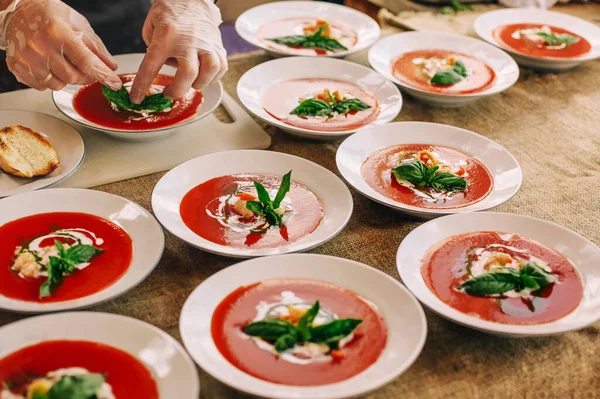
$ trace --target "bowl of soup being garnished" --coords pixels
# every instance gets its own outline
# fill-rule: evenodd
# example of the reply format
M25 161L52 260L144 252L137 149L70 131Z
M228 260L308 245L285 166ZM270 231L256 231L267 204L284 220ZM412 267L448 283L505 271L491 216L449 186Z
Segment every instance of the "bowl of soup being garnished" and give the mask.
M363 66L345 61L326 58L291 57L271 61L258 65L242 76L237 87L238 95L242 103L251 113L269 123L291 134L312 139L332 139L347 136L366 126L387 123L396 117L402 106L402 98L397 88L378 74Z
M132 318L100 312L67 312L30 318L12 323L0 328L0 397L4 399L163 399L171 398L196 399L199 394L199 382L195 367L183 348L169 335L149 324Z
M112 90L97 82L87 85L69 85L59 92L53 92L53 99L58 109L68 117L78 123L120 139L134 141L153 139L169 134L177 128L197 121L209 115L219 104L224 93L220 83L211 84L201 91L191 88L182 98L170 99L163 95L163 90L172 83L177 69L165 65L156 76L141 103L135 105L130 99L130 93L138 69L143 59L143 54L128 54L115 57L119 64L117 71L123 84L119 90Z
M476 39L457 34L430 32L407 32L393 35L379 41L369 52L369 61L374 69L397 84L405 91L416 98L433 105L442 106L462 106L483 97L499 93L511 87L519 77L518 67L509 55L491 45Z
M419 352L426 331L420 310L397 281L371 267L343 259L317 255L292 254L246 261L218 273L197 288L186 301L180 319L180 328L183 341L197 363L212 376L235 388L260 397L336 398L354 397L373 390L395 378L410 365Z
M380 32L379 25L369 16L351 8L335 4L319 3L304 1L286 1L284 2L273 2L252 8L240 15L236 21L236 30L240 36L250 43L266 50L277 57L286 56L343 57L369 47L379 38Z
M461 324L488 332L514 336L541 335L555 334L582 328L598 320L597 294L587 287L589 279L598 276L597 261L600 257L600 249L589 241L573 232L548 222L524 216L498 213L475 213L449 216L424 224L409 234L400 245L397 260L399 273L409 289L426 305L439 314Z
M523 66L546 70L565 70L578 65L583 62L600 57L600 28L593 24L582 19L564 14L545 10L527 9L509 9L493 11L482 15L475 21L474 27L477 34L485 40L511 53L517 62Z
M502 204L518 192L522 181L521 169L513 156L500 146L484 137L465 130L445 125L419 122L398 122L383 126L365 129L348 138L339 148L336 157L337 166L344 178L363 195L394 209L419 217L433 217L447 214L489 209ZM503 186L498 186L497 179L503 179Z
M200 157L182 164L165 175L154 189L152 201L154 211L163 226L189 244L213 253L236 257L248 257L278 254L305 250L317 246L334 237L344 228L352 212L352 200L348 189L334 174L307 160L285 154L265 151L228 151Z

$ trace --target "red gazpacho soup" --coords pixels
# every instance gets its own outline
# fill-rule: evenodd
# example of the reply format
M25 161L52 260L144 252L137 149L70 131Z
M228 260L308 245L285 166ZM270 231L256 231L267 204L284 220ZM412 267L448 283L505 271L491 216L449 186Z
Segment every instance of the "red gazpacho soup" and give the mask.
M273 383L298 386L315 386L339 382L355 376L377 361L387 343L387 325L375 305L349 290L322 281L302 279L273 279L238 288L224 299L217 307L213 315L211 327L213 340L219 351L231 364L250 375Z
M551 58L574 58L582 56L591 51L592 47L589 41L575 33L562 28L536 23L519 23L499 26L493 31L493 35L496 41L502 46L510 50L526 55L534 57Z
M113 129L128 130L149 130L170 127L194 117L203 102L203 97L200 91L192 89L181 98L174 101L171 107L158 111L149 110L129 111L122 110L114 103L108 100L104 95L100 83L96 82L80 89L74 97L73 104L75 111L81 116L87 120L98 125ZM157 75L148 93L150 95L161 93L165 87L171 83L173 76ZM136 74L124 74L119 76L128 92L131 88Z
M16 351L0 360L0 397L14 399L43 398L89 398L90 391L95 392L94 399L110 399L133 398L158 399L158 387L147 367L131 355L119 349L100 343L85 341L56 340L42 342Z
M346 51L354 47L358 41L358 34L351 28L335 22L309 17L297 17L277 20L269 22L260 27L256 36L268 47L279 52L296 55L313 56L327 56Z
M354 84L336 80L326 79L296 79L278 83L266 90L262 98L262 104L265 111L277 119L287 124L300 128L327 132L356 130L373 122L377 119L380 111L379 104L375 96L366 90Z
M445 303L466 314L489 321L507 324L529 325L547 323L562 318L574 311L579 305L583 297L583 284L574 266L561 254L533 240L514 234L484 231L450 237L431 248L423 258L421 271L428 288Z
M394 77L410 87L430 92L445 94L469 94L481 92L490 88L495 81L496 75L493 69L482 61L468 55L446 50L432 49L408 52L401 55L392 62L392 70Z
M306 187L291 181L291 172L282 178L272 175L240 174L217 177L200 184L185 195L180 205L180 213L183 221L194 233L207 240L218 244L237 248L256 249L274 248L294 243L306 237L316 230L323 218L323 207L318 197ZM257 187L261 187L261 191L267 198L261 198Z
M112 285L124 275L129 267L133 256L133 243L127 232L112 222L91 214L64 212L38 214L18 219L0 226L0 295L19 300L41 302L58 302L76 299L94 294Z
M412 206L431 209L443 209L464 207L480 201L490 194L493 188L493 178L490 172L482 162L473 157L451 148L425 144L402 144L381 149L371 155L366 159L361 168L362 177L369 186L377 192L395 201Z

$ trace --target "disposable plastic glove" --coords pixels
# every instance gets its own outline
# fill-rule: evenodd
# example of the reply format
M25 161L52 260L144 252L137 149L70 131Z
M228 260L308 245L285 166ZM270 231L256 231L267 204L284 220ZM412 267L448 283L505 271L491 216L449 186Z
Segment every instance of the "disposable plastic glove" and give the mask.
M141 102L164 63L177 67L177 72L173 80L163 93L167 98L174 99L184 96L190 88L200 89L221 79L227 69L227 58L218 27L222 21L219 9L209 0L154 0L143 28L142 36L148 48L146 55L135 77L130 96L131 100L135 103Z
M15 9L0 22L0 41L6 48L6 57L8 68L20 82L39 90L51 89L60 90L67 84L84 84L97 81L116 90L121 87L121 81L114 71L118 66L100 39L83 16L59 0L18 0Z

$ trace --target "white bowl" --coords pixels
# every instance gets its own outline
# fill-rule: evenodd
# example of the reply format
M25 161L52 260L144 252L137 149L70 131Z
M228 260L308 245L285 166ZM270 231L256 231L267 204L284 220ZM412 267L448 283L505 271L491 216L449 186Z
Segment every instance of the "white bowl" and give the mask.
M195 366L181 345L167 333L147 323L125 316L96 312L69 312L65 313L34 317L15 322L0 328L0 359L18 350L44 341L55 340L79 340L96 342L107 345L126 352L140 360L148 369L157 383L159 398L198 399L200 391L200 385Z
M452 107L462 106L473 102L481 98L496 94L506 90L515 84L519 76L519 68L513 59L505 52L480 40L454 33L427 32L407 32L391 35L381 40L369 50L369 62L374 69L388 79L399 85L407 93L422 101L435 106ZM472 56L490 66L496 74L496 80L490 88L480 92L465 94L434 93L412 87L397 79L392 72L393 62L400 55L408 52L429 49L437 49L453 51Z
M481 212L477 213L454 215L433 220L420 226L407 235L398 249L397 262L398 271L403 282L424 305L443 317L462 325L493 334L515 337L553 335L581 329L600 320L600 248L580 235L556 224L526 216L504 213ZM549 323L534 325L513 325L491 322L460 312L441 301L426 285L421 274L421 261L424 255L432 246L449 237L475 231L494 231L512 233L534 240L561 253L575 266L583 282L584 294L582 302L577 309L563 318Z
M85 155L85 144L79 132L67 123L57 118L38 112L14 110L0 110L0 128L13 125L21 125L29 128L41 134L52 146L58 155L60 166L52 173L46 176L30 179L19 178L0 171L0 198L23 193L55 185L67 179L81 166Z
M112 285L94 294L77 299L60 302L40 303L17 300L0 295L0 309L22 313L40 313L69 310L87 307L109 300L123 294L138 285L153 271L161 258L164 247L164 235L160 226L153 216L138 204L118 196L98 191L79 189L49 189L14 196L0 200L0 225L31 215L54 212L78 212L91 214L108 220L123 228L133 240L133 256L130 266L122 277Z
M289 56L293 54L279 52L267 46L257 36L257 31L266 23L287 18L300 17L313 17L339 23L353 29L358 35L358 43L347 51L336 53L334 57L344 57L370 47L380 37L381 31L377 22L365 14L354 9L340 5L320 2L316 3L311 1L280 1L260 5L246 11L237 18L235 26L237 33L246 41L258 47L266 50L274 56Z
M478 36L490 43L500 47L510 53L521 66L542 70L555 71L562 71L570 69L586 61L593 60L600 57L600 27L582 19L562 13L532 8L528 9L502 9L484 13L475 20L474 29ZM543 57L535 57L524 55L498 43L493 36L493 31L499 26L516 23L540 23L563 28L583 37L593 46L590 52L580 57L566 59Z
M295 254L246 261L222 270L206 280L193 291L183 307L180 319L180 332L185 346L192 357L201 368L218 380L238 390L254 395L268 398L327 399L353 397L370 392L390 382L411 366L423 348L427 333L427 325L423 310L408 290L397 281L384 273L364 264L340 258L321 255ZM376 305L386 321L388 329L387 345L377 361L363 372L347 380L333 384L311 387L290 386L271 383L246 374L228 362L221 354L213 342L211 332L211 319L216 306L228 295L239 287L264 280L279 278L302 278L326 281L353 291Z
M81 85L67 85L63 90L52 93L54 102L57 108L66 116L72 120L86 127L103 132L108 135L122 140L133 141L143 141L157 138L165 136L171 133L179 127L187 125L198 121L211 114L218 106L221 103L223 95L223 88L221 83L217 82L208 86L202 90L203 98L203 102L194 116L175 125L156 129L144 130L130 130L110 128L92 122L84 118L76 112L73 106L73 98L82 87ZM133 74L137 72L145 54L126 54L114 56L119 65L116 74ZM175 75L176 68L166 65L158 73L173 76Z
M343 81L357 85L375 96L380 105L380 112L377 118L372 124L379 125L387 123L395 119L402 107L402 98L400 92L393 84L377 73L370 69L352 62L329 58L299 57L288 57L263 63L253 68L244 74L238 82L237 91L240 101L252 114L266 122L279 128L293 135L306 138L326 140L344 137L356 131L356 129L332 132L304 129L287 124L270 115L263 107L262 98L265 92L276 83L297 79L312 78L330 79Z
M247 150L239 150L214 153L185 162L167 173L157 184L152 195L152 205L154 213L160 222L167 230L187 243L193 246L209 252L236 258L246 258L255 256L274 255L309 250L330 240L343 230L351 216L353 208L352 198L346 185L334 174L321 166L302 158L286 154L267 151ZM216 244L201 237L188 228L182 220L179 209L183 197L193 188L204 182L216 177L234 174L249 173L261 173L282 176L292 169L292 181L303 185L313 192L322 202L324 217L315 231L306 237L288 246L268 249L241 249Z
M449 214L487 210L498 206L511 199L520 189L523 177L521 169L516 159L503 147L485 137L470 131L447 125L422 122L399 122L390 124L364 129L345 140L338 149L336 159L338 169L346 181L364 196L391 208L416 217L431 218ZM464 207L447 209L426 209L408 205L395 201L377 192L364 181L361 172L361 168L365 160L372 154L381 149L400 144L431 144L453 148L474 157L484 163L492 175L494 183L492 192L480 201Z

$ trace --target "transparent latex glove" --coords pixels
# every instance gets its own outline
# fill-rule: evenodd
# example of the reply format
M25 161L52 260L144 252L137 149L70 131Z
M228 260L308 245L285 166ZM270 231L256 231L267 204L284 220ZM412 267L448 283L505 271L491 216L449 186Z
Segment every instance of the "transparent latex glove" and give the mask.
M500 3L508 7L523 8L532 8L549 9L557 3L557 0L499 0Z
M164 89L164 95L172 100L181 97L191 88L200 89L214 82L219 81L227 70L227 58L218 27L222 23L220 11L210 0L153 0L152 6L146 19L142 33L143 39L148 47L146 55L135 77L130 96L134 103L141 102L150 86L164 64L175 66L177 71L171 84Z
M114 89L121 88L121 81L114 71L118 66L84 17L59 0L19 0L14 9L3 21L0 27L1 42L6 46L6 59L9 70L14 74L18 81L38 90L60 90L67 84L84 84L97 81Z

